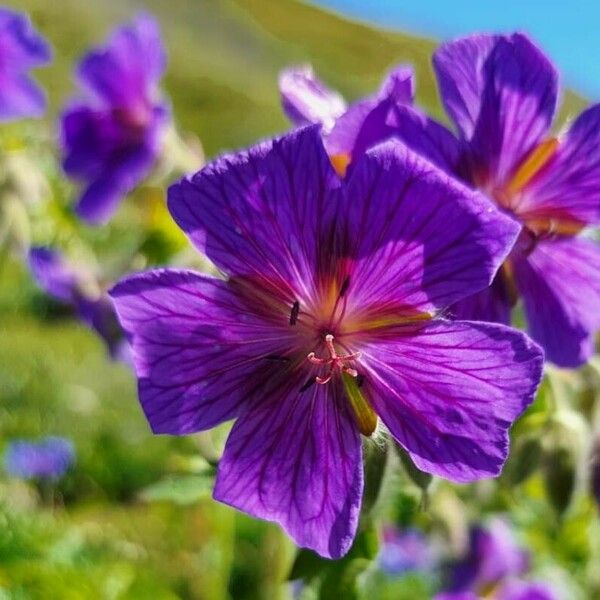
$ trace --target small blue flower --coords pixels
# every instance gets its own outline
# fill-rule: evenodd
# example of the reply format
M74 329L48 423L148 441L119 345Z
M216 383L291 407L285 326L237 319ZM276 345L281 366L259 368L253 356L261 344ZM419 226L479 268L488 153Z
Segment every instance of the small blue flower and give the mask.
M4 456L5 469L8 474L14 477L26 479L35 479L58 480L65 474L74 461L75 457L74 445L68 439L57 437L47 437L38 442L32 442L24 440L18 440L10 442Z

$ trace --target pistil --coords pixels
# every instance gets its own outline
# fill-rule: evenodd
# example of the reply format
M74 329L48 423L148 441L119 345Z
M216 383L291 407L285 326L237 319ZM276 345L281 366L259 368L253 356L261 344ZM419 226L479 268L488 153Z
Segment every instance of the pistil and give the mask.
M338 355L334 345L334 336L328 333L325 337L325 344L329 354L329 358L318 358L314 352L309 353L307 358L310 363L321 366L326 366L328 369L324 376L316 376L315 381L320 384L327 384L331 379L337 370L340 374L345 373L350 376L356 378L359 373L352 367L348 366L347 362L360 358L361 353L359 352L342 356Z

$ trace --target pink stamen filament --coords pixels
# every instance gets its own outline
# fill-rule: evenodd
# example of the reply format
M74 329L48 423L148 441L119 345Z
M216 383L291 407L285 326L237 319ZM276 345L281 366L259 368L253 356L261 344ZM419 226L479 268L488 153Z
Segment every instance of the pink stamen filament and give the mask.
M320 384L325 384L331 381L335 371L337 370L341 373L345 373L353 377L359 376L357 370L347 365L347 362L360 358L361 354L360 352L339 356L337 353L333 342L335 338L330 334L325 335L325 344L329 354L329 358L320 358L316 356L314 352L309 353L307 358L310 363L321 366L327 366L329 371L323 376L316 376L315 381Z

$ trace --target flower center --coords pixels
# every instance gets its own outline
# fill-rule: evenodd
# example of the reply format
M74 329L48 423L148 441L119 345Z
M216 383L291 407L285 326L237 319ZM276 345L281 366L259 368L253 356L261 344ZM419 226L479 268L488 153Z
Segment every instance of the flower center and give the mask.
M325 337L325 346L330 356L323 358L317 357L314 352L308 353L307 360L313 364L325 367L325 371L324 375L314 377L315 381L320 384L324 384L328 383L336 372L341 374L345 373L354 378L358 377L358 372L347 363L360 358L361 352L344 355L338 355L334 345L334 336L328 333Z

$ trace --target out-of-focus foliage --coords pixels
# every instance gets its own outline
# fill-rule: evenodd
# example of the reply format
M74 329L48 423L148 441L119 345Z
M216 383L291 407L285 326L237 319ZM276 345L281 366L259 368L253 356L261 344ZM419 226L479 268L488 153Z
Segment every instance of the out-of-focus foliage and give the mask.
M564 598L584 599L600 594L600 525L590 493L587 469L592 429L599 430L598 402L600 371L594 364L579 373L550 372L535 404L513 430L513 452L504 474L497 480L459 487L425 477L401 454L381 440L368 443L368 505L355 546L345 559L335 564L296 550L276 527L246 517L210 500L213 470L227 427L205 435L183 438L152 436L137 402L133 377L125 365L109 361L101 341L36 288L19 257L30 242L56 245L78 261L92 267L104 285L121 273L167 262L209 269L195 258L164 207L165 175L189 156L174 133L154 176L124 203L109 226L93 229L81 225L70 211L76 192L65 180L52 149L56 132L53 118L74 89L71 76L75 60L91 45L102 41L111 27L143 7L155 14L162 27L169 60L165 85L179 130L194 150L199 138L208 157L287 128L277 93L277 71L291 63L311 62L321 76L350 100L377 88L385 70L401 61L415 65L418 101L441 117L429 62L434 42L354 24L292 0L168 0L84 2L77 0L10 0L8 4L28 12L55 49L54 63L36 75L49 94L50 112L45 122L22 122L1 127L0 187L11 187L0 208L0 452L14 438L38 439L47 435L65 436L74 442L77 459L65 477L53 483L0 476L0 590L9 598L190 598L209 599L334 598L428 599L440 588L439 576L430 571L411 571L393 576L379 568L381 522L421 530L443 549L441 560L464 552L469 524L499 512L506 515L532 553L535 576L551 581ZM563 115L576 111L583 101L569 93Z

